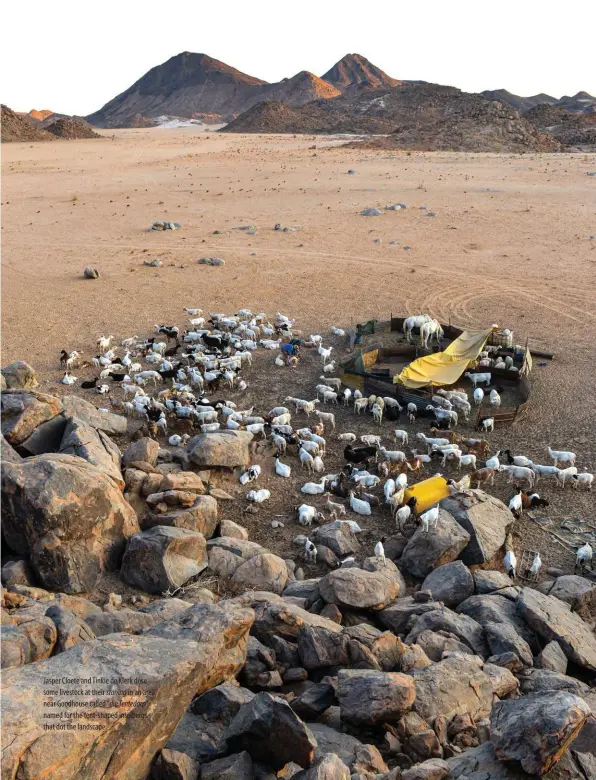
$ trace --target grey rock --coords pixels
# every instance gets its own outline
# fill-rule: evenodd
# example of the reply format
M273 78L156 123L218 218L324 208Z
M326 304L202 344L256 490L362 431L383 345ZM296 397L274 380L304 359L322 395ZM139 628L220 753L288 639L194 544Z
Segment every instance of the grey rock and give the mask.
M319 591L323 599L328 602L351 609L365 609L380 610L387 606L396 599L399 594L399 584L389 571L385 572L381 570L371 572L355 568L341 568L327 574L319 583Z
M129 584L151 593L162 593L171 588L175 589L181 587L191 578L201 573L207 566L206 544L202 534L184 529L157 526L147 531L140 532L132 536L127 545L122 562L121 576Z
M367 208L360 212L361 215L367 217L374 216L378 216L383 214L383 211L380 210L376 208Z
M157 459L159 451L159 443L148 437L144 437L131 443L122 455L122 464L123 468L127 468L132 463L137 461L147 463L154 467L157 463Z
M250 702L242 706L222 736L222 745L226 746L226 752L246 750L255 761L262 761L277 770L292 761L305 768L310 767L317 744L313 735L285 701L275 699L267 693L258 693Z
M30 365L23 361L17 361L8 365L1 369L1 373L5 383L5 389L21 389L25 390L34 389L39 386L36 376L36 372Z
M486 622L484 626L485 633L491 654L496 655L509 652L515 653L519 658L524 666L533 666L533 661L532 650L528 644L516 631L514 627L506 623L496 623Z
M550 670L565 675L567 670L567 658L557 641L550 641L543 649L536 659L535 664L538 668Z
M580 732L591 712L590 708L583 699L565 692L543 694L532 694L517 700L496 702L491 713L491 741L497 757L501 760L516 760L520 762L523 769L531 774L543 775L555 764L567 747Z
M31 662L32 658L32 650L28 636L22 628L16 625L2 624L0 627L0 665L2 669L7 669L24 665Z
M200 258L198 261L199 264L213 266L224 266L225 262L223 259L214 257L210 258L204 257L206 258Z
M163 621L159 614L151 613L144 613L140 611L129 609L121 609L110 612L102 612L88 616L85 620L86 625L94 633L96 637L100 637L115 633L140 634L144 631L155 626L158 623Z
M575 575L565 575L556 579L556 580L548 595L549 595L567 603L573 608L576 601L586 593L596 589L596 585L583 577Z
M313 531L310 537L313 542L318 545L322 545L330 549L339 559L356 552L360 549L360 545L356 536L350 529L348 525L342 522L338 527L333 523L320 526Z
M194 780L198 779L199 767L198 763L189 756L184 753L164 748L159 753L152 769L151 780Z
M216 499L209 495L197 495L192 505L178 508L172 507L165 513L153 512L147 512L143 519L143 528L148 529L157 526L168 526L174 528L185 529L201 533L207 539L211 537L215 531L218 521L218 507Z
M396 634L403 634L407 632L408 623L412 617L416 617L427 612L430 612L441 608L440 602L418 602L412 597L403 597L396 600L388 607L379 612L378 616L381 623Z
M124 480L120 467L121 452L118 448L105 433L99 431L76 418L70 418L67 423L60 447L61 454L77 456L87 461L113 480L121 491L124 487Z
M541 594L530 588L524 587L517 601L518 610L528 624L547 642L554 640L558 642L568 659L592 672L596 672L596 636L586 623L576 614L570 611L568 605L554 597Z
M339 671L337 692L342 720L355 725L374 725L384 723L397 722L405 712L412 708L415 697L414 681L412 677L399 673L389 673L370 670L351 670L343 669Z
M500 623L512 625L515 630L529 645L533 652L539 652L539 647L535 633L523 618L518 609L517 603L500 594L491 594L487 595L475 595L461 603L456 609L457 613L467 615L483 626L489 623Z
M21 443L18 447L19 452L25 457L47 453L54 453L59 452L65 429L67 424L67 420L63 414L59 414L51 419L40 424L26 440Z
M576 679L556 671L555 670L536 668L531 668L525 669L517 673L520 684L520 689L522 694L539 693L546 691L567 691L579 695L583 695L588 690L583 683Z
M318 744L315 753L315 761L327 753L335 753L347 766L351 766L354 758L355 752L362 744L358 739L351 735L341 732L336 729L322 723L312 722L308 725Z
M288 579L288 569L284 560L271 553L260 553L243 562L233 573L230 583L232 587L242 590L250 589L265 590L281 594L286 586Z
M468 714L475 720L488 716L491 711L493 696L493 686L491 680L479 667L476 659L471 656L453 655L418 672L414 678L416 697L413 710L431 725L439 715L449 720L459 714Z
M405 770L401 774L401 780L441 780L449 776L450 769L448 763L439 758L432 758Z
M324 682L314 684L291 701L290 705L299 717L306 721L316 718L331 706L336 703L336 696L334 687L331 684Z
M29 566L25 560L12 560L7 562L2 566L1 573L1 579L4 586L9 587L16 584L25 585L32 585L33 581L33 573Z
M416 643L425 653L431 661L438 662L442 660L444 653L460 653L473 655L474 651L466 644L462 642L453 634L443 630L434 631L426 629L419 634L416 638Z
M433 569L457 559L470 540L470 534L445 510L441 509L439 513L438 526L432 533L426 533L420 525L408 542L403 552L400 563L406 571L418 578L425 578Z
M57 639L53 650L54 654L62 652L82 642L89 641L96 638L96 636L90 627L84 620L65 608L60 606L51 606L46 611L45 615L53 621L57 630Z
M501 589L511 587L511 580L508 575L498 571L478 569L476 569L473 574L476 592L478 594L488 594Z
M349 637L345 634L314 626L305 626L300 629L297 638L297 648L302 665L305 669L310 670L331 666L348 666L350 661L349 650Z
M162 267L163 265L163 261L157 258L150 260L145 260L143 263L144 266L151 267Z
M100 273L98 269L91 267L85 267L83 274L84 278L89 279L96 279L100 278Z
M0 434L0 461L3 463L9 462L16 463L20 462L22 459L21 455L8 443L4 436Z
M255 622L253 628L253 634L265 644L270 645L272 637L279 637L291 641L296 641L298 634L303 626L319 626L333 632L339 633L343 630L337 623L324 617L314 614L294 605L282 602L276 603L270 599L263 602L252 605L255 613ZM273 599L275 594L269 594L268 598Z
M254 780L255 774L251 757L246 751L212 761L210 763L201 765L201 780Z
M459 615L446 608L442 608L422 614L416 620L405 641L409 643L415 642L419 634L426 630L439 631L446 631L454 635L461 641L468 645L476 654L486 657L487 653L487 647L482 627L473 619L465 615Z
M61 413L63 408L62 403L57 397L32 390L24 390L15 389L2 392L0 403L2 416L1 425L2 434L9 444L14 447L24 443L40 425L52 419Z
M253 438L251 433L244 431L219 431L212 433L204 433L191 439L186 447L191 460L194 464L203 468L222 467L233 469L240 466L247 467L250 463L250 452L249 445Z
M462 561L453 561L437 568L428 575L422 585L422 589L430 591L435 601L441 601L448 607L456 606L474 593L474 580L470 571Z
M502 699L518 691L519 689L519 682L510 670L501 666L496 666L488 662L483 665L483 672L488 676L491 681L493 693L497 696Z
M249 535L246 528L228 519L221 519L219 528L221 536L247 540Z
M503 547L507 532L513 521L512 513L504 503L482 491L477 490L473 496L460 494L442 500L439 505L452 515L455 519L470 535L470 541L461 554L461 560L467 565L481 564L489 561Z

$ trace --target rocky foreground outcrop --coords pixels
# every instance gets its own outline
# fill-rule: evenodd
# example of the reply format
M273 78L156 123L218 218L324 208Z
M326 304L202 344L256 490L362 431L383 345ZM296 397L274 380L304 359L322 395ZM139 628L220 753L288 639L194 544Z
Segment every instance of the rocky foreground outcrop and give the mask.
M320 526L312 537L330 555L327 573L306 580L295 560L285 559L250 539L244 526L218 516L218 496L226 497L188 456L200 450L202 463L220 451L223 462L211 468L232 468L248 453L246 437L221 437L213 447L203 439L179 454L184 466L168 462L152 439L138 439L121 454L113 439L126 423L75 402L41 398L35 389L15 387L2 393L8 408L6 435L43 451L22 455L3 437L2 491L4 544L14 554L2 567L1 642L3 674L2 773L6 778L123 778L127 780L271 780L290 776L299 780L444 780L526 780L533 775L555 780L589 780L596 772L596 639L590 616L596 588L588 576L560 576L533 587L517 587L502 572L467 567L464 556L485 557L502 536L510 518L479 490L441 510L440 534L388 539L386 561L362 557L357 537L337 523ZM135 596L111 594L101 607L79 594L93 591L97 578L117 569ZM43 452L52 437L72 453ZM350 552L355 559L339 569L331 557ZM15 382L35 380L28 369L17 370Z

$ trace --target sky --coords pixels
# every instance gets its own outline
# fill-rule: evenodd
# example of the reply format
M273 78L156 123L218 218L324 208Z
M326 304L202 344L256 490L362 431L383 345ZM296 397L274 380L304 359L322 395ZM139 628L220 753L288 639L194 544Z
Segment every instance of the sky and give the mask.
M584 90L596 95L596 70L591 32L596 28L596 3L585 2L572 13L541 0L501 0L497 3L462 0L426 0L422 3L403 4L393 0L324 2L309 0L291 3L268 0L175 0L169 3L146 0L102 0L98 2L30 0L26 3L11 3L4 9L2 45L0 49L1 100L15 110L48 109L61 113L85 115L98 109L141 77L147 70L184 51L205 53L255 77L274 82L306 69L320 76L347 53L360 53L395 78L427 81L460 87L467 91L503 88L523 96L544 92L556 97Z

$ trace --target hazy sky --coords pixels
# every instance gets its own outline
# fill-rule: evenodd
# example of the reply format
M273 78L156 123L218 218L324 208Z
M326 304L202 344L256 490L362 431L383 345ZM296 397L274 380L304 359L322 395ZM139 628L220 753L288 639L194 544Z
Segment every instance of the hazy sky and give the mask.
M505 88L522 96L545 92L557 97L583 90L596 94L593 34L596 24L596 2L560 6L538 0L501 0L497 3L466 0L436 0L407 4L391 0L330 2L306 0L293 3L265 0L178 0L170 3L151 0L102 0L98 2L30 0L26 3L11 3L5 8L0 62L3 79L1 100L16 110L48 108L62 113L86 115L96 110L158 64L183 51L204 52L251 75L273 82L307 69L320 76L347 52L361 53L396 79L417 79L456 86L468 91Z

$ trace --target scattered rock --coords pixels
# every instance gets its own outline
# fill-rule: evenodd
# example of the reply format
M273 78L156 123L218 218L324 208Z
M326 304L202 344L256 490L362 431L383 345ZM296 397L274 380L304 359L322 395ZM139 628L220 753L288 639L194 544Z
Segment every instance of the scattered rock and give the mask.
M441 780L449 776L450 768L446 762L439 758L432 758L406 770L401 773L401 780Z
M220 431L216 432L200 434L189 441L187 448L192 462L201 467L222 467L233 469L240 466L247 467L250 463L250 450L249 445L253 438L251 433L244 431Z
M253 780L255 776L252 760L248 753L246 751L212 761L210 763L201 765L201 780Z
M596 590L596 585L583 577L575 575L565 575L557 578L548 595L556 598L567 603L573 608L578 598L591 591Z
M248 540L249 537L247 529L240 525L228 519L221 519L219 529L221 536L222 536L245 540Z
M270 645L273 637L280 637L290 641L296 641L299 632L303 626L317 626L325 628L330 631L338 633L342 630L341 626L329 619L307 611L295 605L282 602L276 603L269 600L256 604L252 604L255 614L255 622L253 628L254 635L265 644Z
M147 512L143 518L143 528L148 529L158 525L184 529L202 533L205 538L210 538L215 531L218 521L218 509L216 500L211 495L197 495L191 507L171 508L165 512Z
M85 267L83 274L84 278L89 279L96 279L100 278L100 273L98 269L91 267Z
M350 664L349 645L349 639L347 635L321 627L311 626L304 626L299 632L297 637L298 651L302 665L307 670L333 666L346 666Z
M538 775L544 774L556 763L591 715L590 707L583 699L565 692L529 695L517 700L496 702L491 713L491 741L498 759L503 760L517 760L528 773Z
M477 654L484 657L487 655L487 648L482 627L474 620L466 615L459 615L446 608L442 608L422 614L416 620L405 641L409 644L417 641L418 635L427 630L435 631L439 630L449 632L466 644Z
M140 462L147 463L151 466L155 467L157 463L157 459L159 451L159 443L148 437L144 437L131 443L122 455L122 467L126 468L135 462Z
M462 642L453 634L443 630L435 631L426 629L419 634L416 639L416 644L411 647L418 645L424 652L431 661L438 662L442 660L444 653L456 653L473 655L474 651L466 644Z
M199 764L189 756L184 753L177 751L163 748L158 755L152 770L151 776L152 780L194 780L198 777L199 769Z
M367 208L360 212L361 215L366 217L377 216L382 215L383 213L384 212L376 208Z
M75 395L71 395L62 398L64 414L65 418L77 418L91 427L110 435L121 435L126 433L127 429L127 418L110 412L101 412L91 403Z
M167 221L157 221L152 224L150 230L153 231L174 230L181 229L181 224L179 223Z
M291 701L290 705L299 717L305 720L314 720L332 705L336 703L336 696L334 687L330 683L324 682L320 682L312 685L302 693Z
M462 561L453 561L435 569L427 576L422 585L422 589L430 591L434 600L443 602L448 607L455 607L474 593L474 580L470 571Z
M439 513L438 528L430 534L426 533L420 525L407 543L399 563L412 575L419 578L424 578L432 571L442 565L456 560L470 540L470 534L445 510L441 509Z
M388 673L371 670L355 670L341 669L338 675L338 688L337 692L342 720L355 725L375 725L387 722L397 722L402 715L412 707L415 698L414 679L410 676L398 673Z
M469 616L482 626L488 623L510 624L515 630L528 644L534 652L539 652L539 647L536 635L520 614L517 607L517 601L512 600L500 594L491 594L487 595L476 595L467 599L456 608L457 613Z
M129 584L151 593L163 593L168 590L179 588L191 578L201 573L207 566L206 543L202 534L186 529L157 526L152 529L134 534L128 542L122 562L121 577Z
M144 266L151 267L162 267L163 265L163 261L157 258L150 260L145 260L143 263Z
M213 266L224 266L225 262L223 259L215 257L209 258L205 257L199 259L198 262L199 264Z
M515 631L514 627L506 623L496 623L486 622L484 626L485 635L492 655L499 655L510 652L515 653L524 666L533 666L533 661L532 650L526 641Z
M288 580L288 571L285 561L272 553L264 553L253 556L239 566L234 572L231 578L231 585L239 590L251 589L266 590L278 594L282 593Z
M319 590L323 600L351 609L369 609L378 610L382 609L392 602L399 594L399 584L392 576L390 572L378 571L371 572L355 568L341 568L327 574L319 583Z
M488 594L501 589L508 588L511 586L511 580L507 574L497 571L476 569L473 574L477 594Z
M440 609L442 605L438 602L418 602L413 597L409 596L398 599L388 607L382 610L378 616L382 624L396 634L405 634L408 629L408 625L411 618L429 612Z
M337 557L342 558L347 555L357 552L361 548L356 536L350 529L348 523L342 523L338 525L332 523L320 526L313 531L310 538L315 544L324 546L330 549Z

